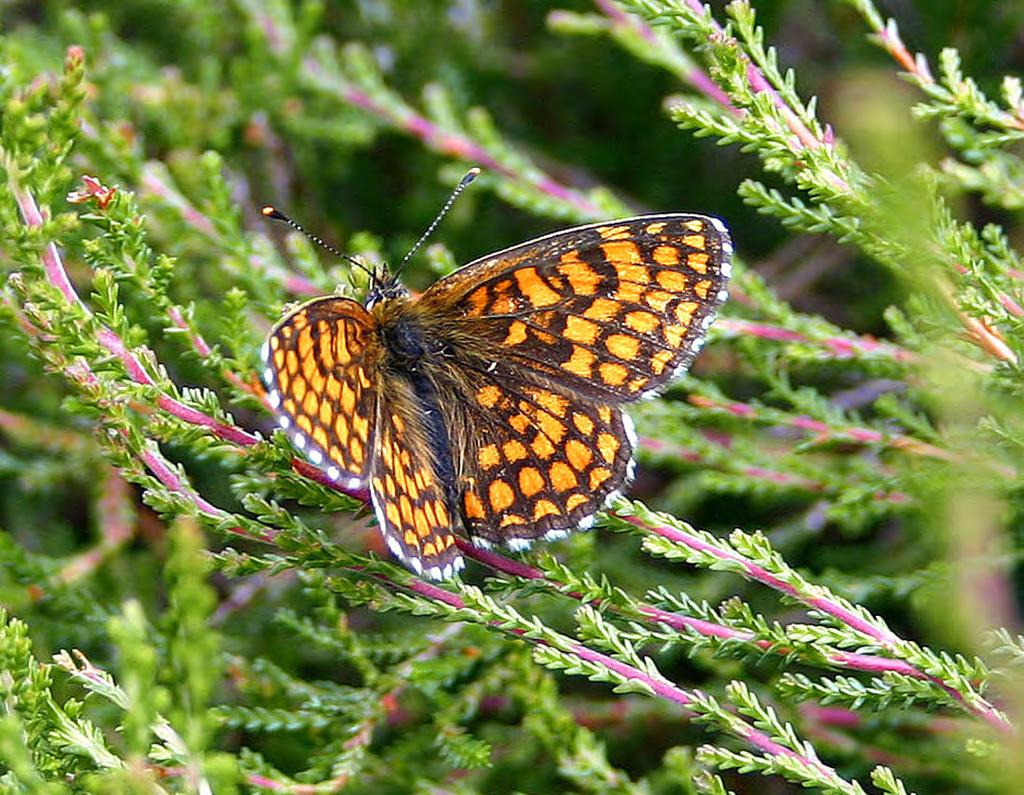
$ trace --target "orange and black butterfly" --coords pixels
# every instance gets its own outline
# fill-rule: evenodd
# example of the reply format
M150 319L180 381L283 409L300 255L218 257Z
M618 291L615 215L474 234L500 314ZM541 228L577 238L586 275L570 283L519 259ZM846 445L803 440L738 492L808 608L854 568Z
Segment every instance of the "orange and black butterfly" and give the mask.
M374 276L364 303L335 295L314 299L291 312L273 328L262 351L268 395L281 427L307 459L347 488L367 487L386 547L415 572L437 580L449 578L464 566L454 535L463 531L474 544L524 549L535 539L555 539L592 524L596 513L632 479L635 434L622 406L657 392L688 367L704 342L718 306L725 300L732 248L727 230L718 219L692 214L657 214L571 228L483 257L442 278L414 300L394 275Z

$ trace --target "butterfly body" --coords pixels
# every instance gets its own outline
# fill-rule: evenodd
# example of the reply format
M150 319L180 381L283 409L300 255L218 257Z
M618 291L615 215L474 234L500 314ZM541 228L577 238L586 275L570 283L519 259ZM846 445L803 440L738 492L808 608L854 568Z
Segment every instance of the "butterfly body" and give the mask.
M691 361L702 344L716 308L724 299L732 248L725 228L716 218L671 214L633 218L562 231L482 258L448 275L414 299L395 279L376 281L363 304L341 296L316 299L289 313L270 333L264 352L267 393L281 426L310 461L344 486L367 486L387 547L414 571L444 579L462 567L454 533L466 532L475 543L523 548L536 538L556 538L592 523L596 513L632 476L633 426L620 406L657 392Z

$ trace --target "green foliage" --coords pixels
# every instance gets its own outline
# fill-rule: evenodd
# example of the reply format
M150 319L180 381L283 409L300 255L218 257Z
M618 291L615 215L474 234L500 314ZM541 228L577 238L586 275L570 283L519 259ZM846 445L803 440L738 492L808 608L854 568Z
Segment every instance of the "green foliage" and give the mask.
M869 0L816 6L806 23L803 3L734 1L714 12L691 0L601 0L564 9L547 3L96 2L83 9L57 1L7 8L0 45L0 264L3 268L0 410L0 793L460 792L731 793L809 789L831 793L1007 792L1022 775L1019 600L1024 326L1019 210L1024 206L1024 101L1019 77L1005 75L1015 3L961 4L981 25L967 33L952 11L922 4L921 56ZM652 209L712 212L730 222L739 253L729 301L694 372L663 396L635 407L641 475L633 495L611 504L596 530L515 558L465 547L471 565L461 581L427 584L385 557L363 492L342 492L275 433L254 371L264 333L288 303L337 289L359 296L366 276L266 224L258 208L270 201L370 263L400 257L469 164L484 170L408 275L417 289L471 257L555 227ZM793 46L810 24L832 36L828 54Z

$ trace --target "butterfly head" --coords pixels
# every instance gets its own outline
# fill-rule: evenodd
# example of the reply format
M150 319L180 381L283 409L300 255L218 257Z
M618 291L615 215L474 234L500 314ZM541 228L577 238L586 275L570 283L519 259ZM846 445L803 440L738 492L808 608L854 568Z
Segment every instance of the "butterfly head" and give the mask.
M409 293L408 289L401 283L398 273L389 273L386 268L380 270L375 269L371 274L370 284L365 301L365 305L368 310L382 301L408 297Z

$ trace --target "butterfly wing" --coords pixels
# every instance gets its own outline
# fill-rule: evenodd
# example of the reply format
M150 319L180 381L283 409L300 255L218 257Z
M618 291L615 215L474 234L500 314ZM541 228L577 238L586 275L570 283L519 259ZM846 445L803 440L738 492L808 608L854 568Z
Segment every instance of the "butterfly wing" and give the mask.
M468 375L474 386L462 403L474 432L464 456L461 507L463 523L476 542L487 545L502 542L514 548L524 548L532 538L559 538L574 528L588 527L605 503L624 488L632 473L633 430L630 418L615 406L572 398L560 391L525 379L510 366Z
M373 425L376 412L378 384L374 383L382 353L373 333L374 320L360 303L346 298L328 297L313 300L288 315L273 328L263 348L264 369L263 378L279 424L312 464L324 467L329 477L354 489L369 478L373 446Z
M430 431L411 384L403 378L388 377L384 385L384 398L379 402L377 420L379 434L370 483L372 502L385 543L393 554L417 573L435 579L446 579L463 567L463 560L455 544L449 503L452 475L436 457L430 438Z
M432 285L419 300L425 313L459 316L474 351L489 351L493 361L507 361L573 393L615 404L634 400L658 390L688 366L701 347L718 306L725 300L732 248L727 231L719 220L699 215L673 214L637 217L562 231L477 260Z

